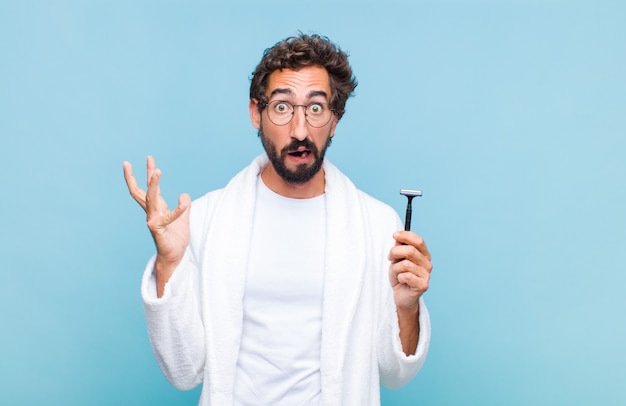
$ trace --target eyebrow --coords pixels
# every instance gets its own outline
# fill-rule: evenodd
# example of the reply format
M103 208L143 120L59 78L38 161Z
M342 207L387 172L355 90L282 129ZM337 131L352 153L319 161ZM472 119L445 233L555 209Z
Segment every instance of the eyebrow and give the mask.
M278 94L282 94L286 95L293 96L295 95L293 91L291 89L287 88L277 88L272 91L269 98L271 99L274 95ZM326 92L322 90L312 90L306 95L307 99L310 99L317 96L322 96L328 100L328 96Z

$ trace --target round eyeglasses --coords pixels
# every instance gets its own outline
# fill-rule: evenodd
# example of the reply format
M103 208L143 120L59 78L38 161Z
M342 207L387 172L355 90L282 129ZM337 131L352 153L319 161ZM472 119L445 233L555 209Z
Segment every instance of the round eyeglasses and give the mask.
M267 114L270 121L277 126L282 126L290 123L295 113L295 107L303 107L306 121L310 125L317 128L322 127L329 123L336 109L331 109L327 103L319 102L312 102L307 105L297 104L293 104L289 102L280 100L275 100L268 103L262 103L262 107L267 107Z

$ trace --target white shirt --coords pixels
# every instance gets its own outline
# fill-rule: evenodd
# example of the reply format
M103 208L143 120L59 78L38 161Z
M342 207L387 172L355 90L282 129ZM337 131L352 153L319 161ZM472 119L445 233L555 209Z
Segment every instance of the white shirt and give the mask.
M257 183L257 199L253 224L244 305L243 329L235 383L235 405L319 405L321 391L320 376L320 358L325 234L325 195L309 199L290 199L277 194L266 187L259 176Z

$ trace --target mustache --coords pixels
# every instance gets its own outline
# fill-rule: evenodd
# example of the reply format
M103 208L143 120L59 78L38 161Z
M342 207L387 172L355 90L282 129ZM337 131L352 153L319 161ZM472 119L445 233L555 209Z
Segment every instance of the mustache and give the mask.
M317 149L314 143L307 138L303 140L293 140L290 144L283 148L282 153L285 154L298 151L299 148L302 147L315 153L317 153Z

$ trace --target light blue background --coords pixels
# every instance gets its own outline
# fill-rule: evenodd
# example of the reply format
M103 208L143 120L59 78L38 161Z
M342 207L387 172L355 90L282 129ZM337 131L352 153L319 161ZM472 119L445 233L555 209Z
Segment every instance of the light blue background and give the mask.
M432 348L421 375L400 391L383 391L383 405L626 405L626 325L625 268L626 236L626 7L623 1L515 1L315 2L17 1L0 1L0 315L0 405L144 405L196 404L198 391L178 392L165 381L149 348L139 291L140 275L153 249L141 209L129 198L122 176L122 160L132 161L143 183L145 155L153 153L164 174L162 189L171 205L182 191L195 198L223 184L262 150L247 112L249 76L265 48L299 30L327 35L349 53L359 84L328 155L359 187L403 213L405 199L397 193L400 188L422 188L425 196L415 203L413 227L427 239L436 265L427 299L433 322Z

